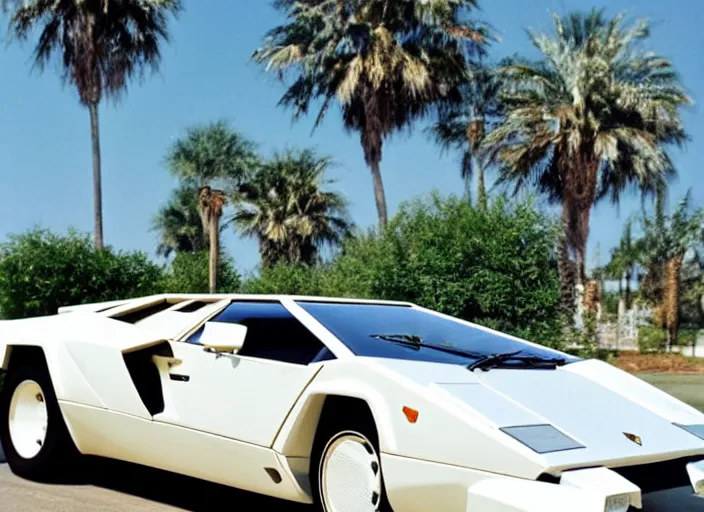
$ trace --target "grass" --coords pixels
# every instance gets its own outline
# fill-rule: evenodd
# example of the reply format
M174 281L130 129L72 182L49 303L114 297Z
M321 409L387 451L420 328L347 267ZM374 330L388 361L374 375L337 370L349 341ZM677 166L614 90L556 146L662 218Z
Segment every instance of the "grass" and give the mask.
M642 373L637 376L668 393L681 400L704 412L704 374L683 374L661 373Z

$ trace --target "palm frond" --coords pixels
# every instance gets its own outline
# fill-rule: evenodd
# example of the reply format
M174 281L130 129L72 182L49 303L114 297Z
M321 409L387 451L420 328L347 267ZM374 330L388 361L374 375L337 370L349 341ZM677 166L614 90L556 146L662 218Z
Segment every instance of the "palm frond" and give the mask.
M55 59L62 70L63 80L76 88L83 104L98 104L103 97L113 100L119 100L131 78L143 78L147 70L157 71L161 60L160 43L169 41L168 24L170 16L177 16L182 10L181 0L117 0L93 1L63 0L3 0L3 7L9 14L9 26L12 37L25 41L36 29L40 32L34 51L34 63L41 71Z
M263 265L268 266L281 262L312 264L323 247L338 248L351 228L346 200L337 193L323 190L322 187L332 183L323 176L332 164L330 157L317 155L313 150L305 149L300 151L289 151L277 154L261 166L251 180L240 187L234 199L235 209L233 223L240 234L258 239Z

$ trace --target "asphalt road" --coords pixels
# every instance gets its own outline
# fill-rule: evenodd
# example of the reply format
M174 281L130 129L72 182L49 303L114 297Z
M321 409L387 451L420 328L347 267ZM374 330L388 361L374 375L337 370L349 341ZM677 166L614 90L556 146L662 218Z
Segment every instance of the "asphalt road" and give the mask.
M91 460L86 475L77 480L54 484L39 484L21 479L12 474L7 464L0 463L0 510L10 512L92 512L115 511L138 512L239 510L243 511L273 509L279 512L311 512L310 507L287 503L176 475L116 461Z
M309 507L294 505L171 474L119 462L97 460L91 462L86 476L83 480L50 485L39 484L20 479L13 475L6 464L0 463L0 507L1 511L33 512L37 511L56 512L92 512L115 511L144 512L176 511L259 510L272 509L278 512L312 512ZM646 496L643 512L704 512L704 499L692 496L691 487Z

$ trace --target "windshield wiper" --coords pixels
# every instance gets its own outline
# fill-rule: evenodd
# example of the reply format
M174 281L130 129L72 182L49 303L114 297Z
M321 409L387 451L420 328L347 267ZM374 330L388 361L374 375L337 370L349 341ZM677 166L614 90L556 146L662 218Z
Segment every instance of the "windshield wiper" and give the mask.
M566 364L566 360L562 358L549 358L537 356L519 356L524 350L520 350L515 352L490 355L486 356L471 364L467 368L471 371L477 369L481 369L485 371L498 366L507 361L518 361L520 368L542 368L555 369L559 366Z
M422 348L426 348L444 352L450 354L457 355L474 359L479 359L483 357L481 354L479 354L457 348L450 345L443 345L427 343L419 335L405 334L372 334L371 337L385 341L406 345L414 348L419 351Z

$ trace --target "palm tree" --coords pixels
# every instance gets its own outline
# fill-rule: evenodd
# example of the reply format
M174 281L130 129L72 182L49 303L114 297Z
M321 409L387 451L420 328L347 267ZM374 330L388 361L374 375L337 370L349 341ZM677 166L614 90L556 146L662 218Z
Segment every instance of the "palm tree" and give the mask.
M182 185L173 191L172 196L166 205L162 207L153 220L153 230L159 232L159 242L156 253L161 256L168 257L173 253L196 252L205 251L207 247L208 236L203 224L199 210L199 200L198 189L187 185Z
M412 126L414 121L428 112L434 104L458 98L457 87L463 81L466 66L474 56L482 54L487 44L487 29L469 20L469 14L476 9L477 0L400 0L393 2L386 0L278 0L275 5L286 13L287 22L269 32L262 48L254 51L253 58L283 79L288 71L293 71L295 79L279 103L294 109L294 118L307 113L313 100L322 101L315 123L316 128L336 101L340 106L344 128L359 135L366 163L371 171L380 228L385 227L388 221L386 198L380 168L384 141L395 132Z
M181 10L181 0L3 0L4 9L11 11L10 31L18 40L25 40L39 27L40 33L34 52L34 63L42 70L55 58L59 59L64 81L77 89L81 104L87 107L90 113L93 163L93 191L94 195L95 243L100 250L104 247L102 204L101 163L99 124L99 104L104 97L116 101L123 95L131 78L135 75L142 76L146 68L157 69L160 59L160 45L169 39L167 27L169 14L177 15Z
M167 154L166 161L170 172L188 189L192 191L197 210L201 218L203 231L209 241L210 251L210 289L215 294L220 250L220 223L227 201L227 196L237 190L256 170L259 163L255 144L233 129L224 120L211 123L189 128L185 136L174 143ZM192 230L192 209L187 223L181 229Z
M657 305L656 312L656 322L666 328L668 333L668 350L677 342L680 316L681 282L682 267L688 252L692 250L701 249L704 238L704 209L691 210L691 191L689 191L670 216L657 214L654 219L644 218L644 229L643 250L646 267L649 273L654 269L654 275L662 280L660 286L648 288L657 290L657 296L651 297Z
M215 190L208 186L204 186L199 191L199 210L201 217L204 231L208 233L209 245L209 281L210 293L217 293L217 277L219 265L220 249L219 243L220 221L222 217L224 207L227 203L227 197L224 191L220 190Z
M232 128L227 122L221 120L214 122L198 125L188 128L184 137L178 139L170 148L166 157L167 166L173 176L199 189L213 183L217 183L234 190L254 172L259 163L256 144Z
M265 163L254 178L242 187L237 197L234 220L235 226L243 235L256 238L259 242L262 265L269 267L281 262L293 264L312 264L318 259L320 250L325 246L333 248L339 246L350 231L346 201L337 193L323 190L323 186L333 182L323 177L331 162L328 157L319 157L311 150L295 151L275 155L271 161Z
M606 269L609 278L619 281L619 293L626 310L630 309L632 302L632 296L631 285L636 275L639 264L642 258L642 242L633 238L633 220L629 219L625 224L622 236L619 244L612 252L611 259ZM621 288L625 279L625 290Z
M561 204L566 244L574 254L577 267L577 285L585 283L585 257L591 210L594 204L606 198L616 203L627 188L635 186L643 193L653 193L675 174L667 150L668 146L682 144L686 139L679 109L690 102L671 63L665 58L641 49L639 45L647 41L650 31L647 21L639 21L633 26L624 28L622 15L607 20L602 9L585 13L574 13L562 18L554 14L555 34L530 33L531 41L544 58L536 63L513 58L502 65L500 73L504 84L501 95L505 111L501 124L487 136L484 149L501 162L500 181L514 183L517 189L527 185L534 185L554 202Z
M483 209L487 206L487 198L485 174L488 167L492 164L487 153L479 151L487 135L493 130L500 115L498 96L500 88L500 82L492 69L483 66L469 71L466 84L460 86L461 102L441 106L437 122L430 128L430 132L443 150L454 149L462 151L462 161L461 174L467 186L467 195L471 199L470 191L472 178L476 173L476 204Z

